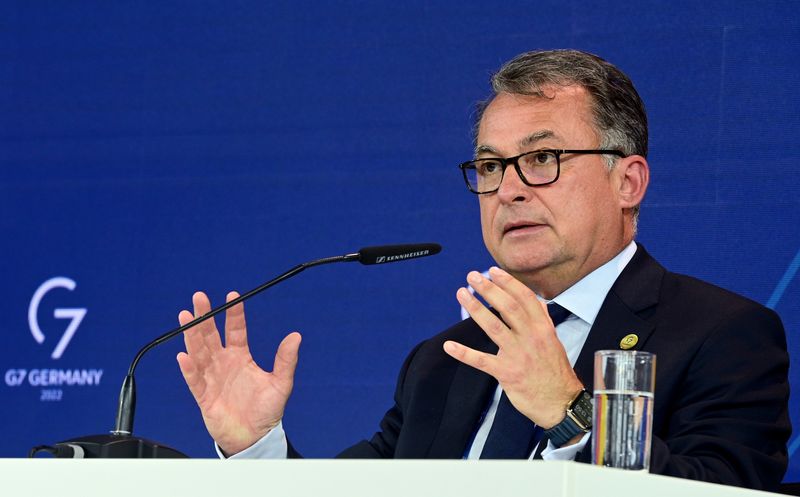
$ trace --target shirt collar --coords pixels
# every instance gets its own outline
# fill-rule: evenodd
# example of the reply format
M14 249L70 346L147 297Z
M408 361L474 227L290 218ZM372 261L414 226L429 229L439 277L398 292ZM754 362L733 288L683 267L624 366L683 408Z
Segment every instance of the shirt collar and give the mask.
M616 256L590 273L553 299L546 302L555 302L567 309L577 317L592 326L608 292L616 280L635 254L638 246L633 241Z

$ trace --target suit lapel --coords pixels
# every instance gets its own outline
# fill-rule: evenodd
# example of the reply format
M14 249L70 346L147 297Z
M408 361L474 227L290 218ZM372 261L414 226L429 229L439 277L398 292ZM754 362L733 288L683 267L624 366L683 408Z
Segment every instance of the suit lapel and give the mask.
M629 335L635 335L639 341L630 350L644 350L648 339L654 330L654 326L645 319L648 310L657 304L661 282L665 271L646 251L643 246L639 245L636 253L614 284L606 297L573 369L589 391L593 390L593 376L594 353L598 350L620 350L622 339Z
M630 334L637 335L639 342L631 349L636 350L640 349L654 329L652 325L640 318L634 313L614 293L609 293L582 349L574 368L577 376L589 391L593 391L593 375L594 353L599 350L621 350L620 343L624 337Z

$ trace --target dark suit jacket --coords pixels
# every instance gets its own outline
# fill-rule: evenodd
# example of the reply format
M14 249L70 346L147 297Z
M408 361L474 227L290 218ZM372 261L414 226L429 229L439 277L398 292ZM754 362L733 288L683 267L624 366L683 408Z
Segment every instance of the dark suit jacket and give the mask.
M639 245L636 254L609 291L576 364L576 374L591 392L593 383L593 355L596 350L619 348L620 339L633 332L640 337L635 349L657 353L657 366L651 471L655 473L754 488L773 489L780 483L787 466L786 443L791 431L788 414L788 360L784 330L776 313L740 296L689 277L668 272ZM385 415L375 436L344 451L341 457L390 458L462 458L497 383L490 376L453 360L442 351L444 340L453 340L483 351L496 352L497 348L470 318L417 346L405 361L399 376L394 405ZM590 444L576 459L590 461Z

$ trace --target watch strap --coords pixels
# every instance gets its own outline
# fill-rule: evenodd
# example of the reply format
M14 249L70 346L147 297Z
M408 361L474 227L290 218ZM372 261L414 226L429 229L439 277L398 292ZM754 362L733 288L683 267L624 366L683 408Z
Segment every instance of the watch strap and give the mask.
M588 432L592 425L591 412L592 412L591 397L586 390L582 390L570 404L567 410L565 417L561 422L544 432L547 437L556 447L560 447L579 434ZM591 414L586 419L581 419L582 427L574 418L578 411ZM581 408L576 410L575 408L578 403L581 403Z
M578 434L584 432L573 419L567 416L560 423L548 430L545 430L545 434L555 447L561 447Z

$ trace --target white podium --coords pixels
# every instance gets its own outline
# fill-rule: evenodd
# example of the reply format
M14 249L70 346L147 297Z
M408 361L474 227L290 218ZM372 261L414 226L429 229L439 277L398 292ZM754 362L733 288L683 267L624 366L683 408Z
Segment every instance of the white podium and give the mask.
M229 461L205 459L173 460L112 460L0 459L0 494L4 497L20 497L57 495L61 497L130 497L153 496L229 497L233 496L386 497L520 497L524 496L567 497L749 497L776 495L770 493L654 475L598 467L571 462L525 461L363 460L291 460L273 461L257 460Z

